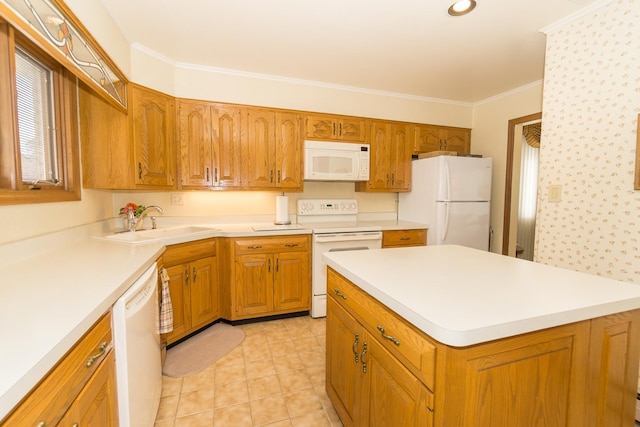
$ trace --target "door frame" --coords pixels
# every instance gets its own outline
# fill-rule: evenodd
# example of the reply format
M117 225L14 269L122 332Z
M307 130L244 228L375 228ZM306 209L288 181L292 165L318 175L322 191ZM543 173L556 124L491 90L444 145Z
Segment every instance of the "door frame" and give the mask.
M513 187L512 183L513 179L514 152L515 136L515 130L517 125L542 119L542 113L538 112L530 115L524 116L509 120L508 125L507 153L506 158L505 188L503 224L502 255L508 255L509 251L511 204Z

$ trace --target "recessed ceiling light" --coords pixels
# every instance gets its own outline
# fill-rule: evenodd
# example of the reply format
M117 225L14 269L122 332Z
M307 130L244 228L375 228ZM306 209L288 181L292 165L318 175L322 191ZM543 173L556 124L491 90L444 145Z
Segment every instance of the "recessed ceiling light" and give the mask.
M449 15L454 16L459 16L464 15L472 11L476 6L476 0L460 0L449 7L448 11Z

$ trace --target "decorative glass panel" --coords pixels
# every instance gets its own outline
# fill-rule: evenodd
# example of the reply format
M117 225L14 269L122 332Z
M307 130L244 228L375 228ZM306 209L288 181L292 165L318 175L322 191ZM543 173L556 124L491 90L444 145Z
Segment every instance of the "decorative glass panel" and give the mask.
M57 7L57 6L48 0L0 0L8 6L18 15L28 23L29 27L36 31L44 37L48 44L62 52L70 61L80 71L121 105L126 108L126 86L117 73L108 65L103 57L86 39L82 34Z

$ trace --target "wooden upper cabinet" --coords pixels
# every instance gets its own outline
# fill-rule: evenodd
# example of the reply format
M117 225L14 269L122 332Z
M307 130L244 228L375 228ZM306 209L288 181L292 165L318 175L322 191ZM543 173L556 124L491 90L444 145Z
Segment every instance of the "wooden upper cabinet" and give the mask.
M471 130L464 128L445 127L432 125L421 125L413 125L414 136L413 143L413 153L416 154L437 151L454 151L458 154L470 154L470 148Z
M409 140L410 127L407 123L380 121L373 121L371 125L370 138L369 142L371 146L370 171L370 181L356 183L356 191L389 192L410 191L411 187L411 154L412 146Z
M244 120L244 133L243 147L245 170L245 181L247 185L252 188L273 188L276 181L275 159L276 153L275 111L269 110L247 108L243 114Z
M278 112L276 115L276 151L277 183L277 187L290 191L297 190L302 192L303 180L303 153L302 151L303 143L300 130L300 117L297 113L289 112Z
M130 119L133 148L134 170L134 181L137 188L153 187L170 189L175 188L176 181L175 152L175 113L174 98L156 91L132 84L130 88L131 99L130 104L132 119Z
M241 142L241 108L233 105L219 104L215 104L212 108L211 112L212 116L212 136L214 165L213 178L214 186L221 188L240 188L243 184L241 175L242 171Z
M250 188L283 189L290 191L302 190L302 140L300 136L300 119L298 114L271 110L252 108L246 108L243 117L243 152L245 168L245 185Z
M363 142L366 138L366 128L367 120L359 117L341 116L318 114L308 114L306 118L305 131L305 137L309 138L322 139L338 140L358 142Z
M83 188L96 189L130 189L133 185L133 176L134 170L131 155L128 115L106 101L83 83L79 83L80 131Z
M213 184L213 164L211 118L210 106L208 104L194 101L179 100L177 105L178 115L178 137L180 153L179 158L180 183L182 187L207 187Z

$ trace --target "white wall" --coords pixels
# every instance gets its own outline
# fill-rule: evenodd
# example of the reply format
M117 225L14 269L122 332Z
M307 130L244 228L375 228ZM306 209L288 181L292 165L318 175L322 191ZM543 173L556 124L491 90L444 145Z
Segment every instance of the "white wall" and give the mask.
M508 121L517 118L540 112L542 107L542 83L538 82L490 99L478 104L474 108L471 152L493 158L493 170L491 216L491 226L493 230L492 251L498 253L502 253L503 225L503 213L504 209Z
M640 106L640 0L617 0L580 19L548 33L544 87L536 251L535 259L541 262L640 284L640 192L633 190L638 115ZM547 201L549 185L562 185L562 201L557 204Z

